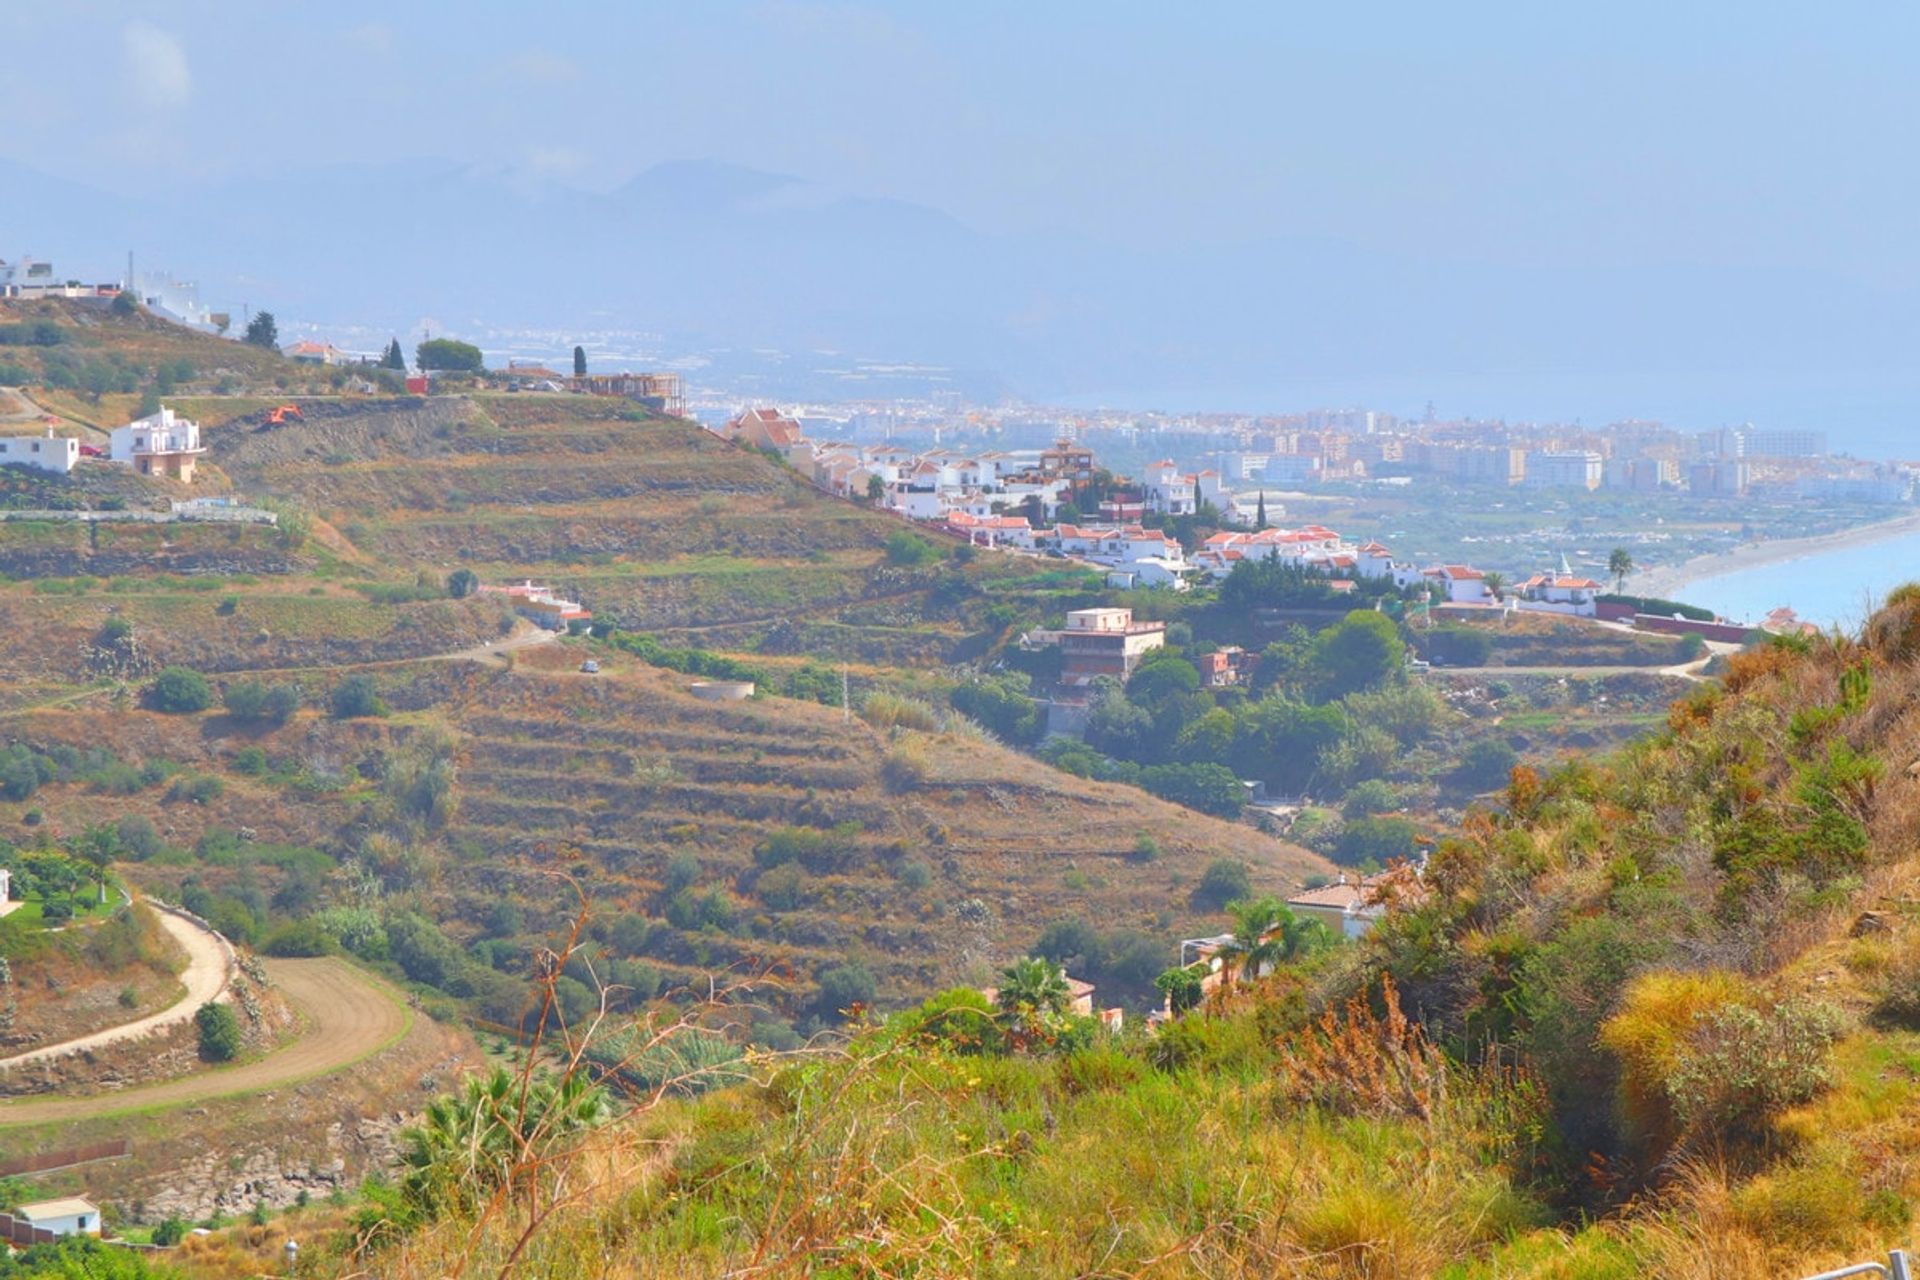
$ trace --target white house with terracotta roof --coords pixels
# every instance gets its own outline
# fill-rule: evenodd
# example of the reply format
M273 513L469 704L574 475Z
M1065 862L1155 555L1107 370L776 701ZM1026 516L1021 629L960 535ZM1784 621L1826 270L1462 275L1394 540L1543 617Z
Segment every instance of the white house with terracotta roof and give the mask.
M1424 571L1422 576L1430 582L1437 582L1445 589L1447 603L1490 605L1494 603L1492 593L1488 590L1483 571L1457 564L1437 566Z
M1597 611L1597 597L1605 591L1604 584L1588 578L1562 573L1535 574L1517 586L1519 609L1563 613L1578 616L1594 616Z
M1421 865L1400 862L1379 873L1356 877L1341 873L1336 883L1302 891L1286 899L1286 904L1296 915L1319 920L1341 936L1350 939L1361 937L1398 905L1418 903L1426 894Z

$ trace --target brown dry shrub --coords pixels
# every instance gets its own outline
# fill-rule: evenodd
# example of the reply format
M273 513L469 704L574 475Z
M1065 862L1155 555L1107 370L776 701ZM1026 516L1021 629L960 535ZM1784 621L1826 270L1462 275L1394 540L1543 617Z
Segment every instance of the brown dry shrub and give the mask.
M1727 693L1737 693L1770 677L1784 673L1797 664L1800 656L1784 645L1769 643L1731 655L1722 678L1722 684Z
M1351 996L1342 1010L1328 1009L1315 1024L1300 1034L1286 1050L1288 1077L1284 1090L1294 1102L1317 1105L1340 1114L1430 1119L1445 1093L1445 1061L1443 1053L1428 1040L1422 1028L1404 1016L1391 975L1382 975L1380 1000L1383 1012L1377 1014L1364 994Z
M1869 619L1862 635L1868 647L1886 661L1896 663L1910 662L1920 655L1920 583L1909 583L1890 591L1882 607Z

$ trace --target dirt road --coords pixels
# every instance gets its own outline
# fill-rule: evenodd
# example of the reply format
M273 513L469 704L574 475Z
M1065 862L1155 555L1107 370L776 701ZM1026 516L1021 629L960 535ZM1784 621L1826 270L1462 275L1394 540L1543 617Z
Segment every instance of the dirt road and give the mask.
M268 974L306 1019L306 1029L297 1041L259 1060L110 1094L85 1097L31 1098L0 1104L0 1128L98 1118L131 1111L162 1109L287 1086L342 1069L396 1042L412 1026L412 1015L396 994L340 959L267 959Z
M188 965L180 977L187 990L182 999L166 1009L120 1025L0 1060L0 1071L142 1037L151 1032L192 1018L200 1006L218 997L226 988L235 961L229 945L218 934L156 902L153 906L159 922L188 955Z

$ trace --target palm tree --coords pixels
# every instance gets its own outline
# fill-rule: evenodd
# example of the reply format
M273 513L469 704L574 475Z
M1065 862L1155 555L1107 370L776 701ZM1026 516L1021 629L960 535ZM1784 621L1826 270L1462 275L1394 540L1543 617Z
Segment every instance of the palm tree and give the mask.
M1010 1014L1026 1013L1032 1015L1061 1014L1069 1007L1071 995L1063 970L1052 961L1036 957L1028 957L1018 961L1002 972L1000 985L996 994L996 1003L1002 1012Z
M1615 580L1616 594L1623 592L1625 578L1634 571L1636 567L1629 551L1623 547L1615 547L1610 553L1608 561L1608 570Z
M1071 994L1063 970L1052 960L1027 956L1003 971L995 1000L1011 1044L1022 1049L1034 1042L1044 1042L1050 1038L1050 1025L1070 1008Z
M1317 949L1331 940L1331 934L1320 921L1296 916L1283 902L1271 896L1229 903L1228 910L1234 921L1231 938L1219 948L1224 962L1232 967L1238 976L1251 979L1271 971L1274 966Z
M1505 584L1505 575L1498 571L1487 571L1482 574L1487 591L1497 598L1500 594Z
M98 889L98 903L106 903L106 885L108 868L120 853L120 842L116 828L103 823L86 828L74 851L90 868Z
M609 1114L605 1093L579 1072L556 1081L544 1078L528 1081L500 1066L485 1075L469 1077L461 1093L441 1096L428 1104L421 1123L402 1132L402 1200L409 1211L428 1221L452 1209L472 1209L493 1192L528 1178L550 1154L557 1139L600 1123Z

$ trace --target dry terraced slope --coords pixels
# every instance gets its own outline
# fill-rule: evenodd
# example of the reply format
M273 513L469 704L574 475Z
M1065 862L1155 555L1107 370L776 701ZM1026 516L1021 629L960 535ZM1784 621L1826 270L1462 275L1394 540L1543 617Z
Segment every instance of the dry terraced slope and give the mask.
M731 964L748 971L790 964L803 990L812 974L849 959L866 964L892 999L980 978L1025 951L1047 921L1078 914L1106 929L1132 925L1169 940L1214 931L1220 917L1191 907L1187 895L1210 860L1233 856L1253 865L1255 885L1281 890L1329 867L1318 856L1249 828L1194 814L1127 787L1076 780L1000 746L941 735L907 735L926 754L923 779L888 779L889 737L831 708L781 699L719 705L691 697L684 677L624 664L598 679L559 669L537 674L523 661L518 672L480 687L454 720L463 739L460 810L448 839L466 853L446 874L457 895L511 885L527 897L553 897L552 873L576 876L599 911L654 918L647 958L684 977ZM768 902L753 851L784 826L825 832L845 822L858 830L803 866L787 906ZM718 889L734 909L726 929L678 928L660 919L668 864L685 852L699 859L698 891ZM1138 861L1134 845L1144 832L1162 847L1158 861ZM909 864L924 864L932 878L917 888ZM561 650L538 660L569 661Z

